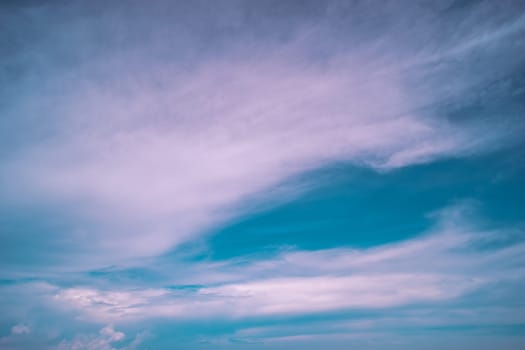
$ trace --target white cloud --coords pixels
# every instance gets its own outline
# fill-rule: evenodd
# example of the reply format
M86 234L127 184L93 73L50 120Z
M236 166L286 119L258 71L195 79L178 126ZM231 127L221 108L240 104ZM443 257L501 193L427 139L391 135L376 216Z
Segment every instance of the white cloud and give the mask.
M525 243L516 243L509 246L494 244L492 248L484 248L512 233L503 231L482 231L474 228L459 217L464 210L457 207L444 210L436 227L424 236L411 240L365 249L353 249L343 248L314 251L287 251L271 259L240 263L235 259L227 263L212 265L201 274L190 268L188 274L196 273L190 278L173 276L170 284L196 284L204 287L189 289L139 289L119 291L90 288L67 288L56 294L55 299L63 308L76 310L81 317L104 322L119 320L136 320L152 318L175 318L179 319L211 317L230 318L313 313L351 309L367 309L386 308L417 303L430 304L440 301L452 300L472 292L498 283L504 285L511 284L523 277L522 265L525 248ZM209 280L210 270L216 272Z
M170 285L195 284L195 289L168 289L157 281L151 286L119 286L75 274L72 282L64 272L141 263L140 258L158 255L220 223L245 214L259 200L286 201L304 189L289 179L332 162L345 162L384 171L452 156L463 156L500 146L505 136L522 132L522 123L508 123L500 101L494 119L481 117L455 123L434 115L460 100L460 109L486 97L485 84L510 75L522 63L521 46L515 40L524 29L524 17L485 2L470 8L462 23L455 22L463 16L442 15L446 5L430 5L426 2L400 8L398 3L386 2L379 8L366 2L355 4L344 31L329 14L314 25L307 19L290 31L272 27L269 34L248 32L247 36L227 38L237 44L210 44L199 35L210 32L207 21L177 21L171 15L145 12L160 17L153 27L141 11L120 12L109 5L101 16L91 16L91 6L40 6L5 17L7 32L17 34L13 42L30 44L13 46L1 67L17 76L2 93L1 149L0 157L0 195L10 212L43 214L56 225L50 232L21 231L20 241L37 237L47 244L24 244L22 267L3 269L9 278L47 279L56 285L23 284L1 287L4 318L16 321L32 314L31 303L50 302L51 306L85 320L105 323L160 318L251 317L312 313L355 308L379 308L451 300L498 282L504 285L523 278L524 243L487 249L503 232L479 232L463 225L442 226L419 239L367 249L340 248L315 251L289 251L262 261L233 260L218 264L178 263L162 271ZM62 347L111 349L130 339L108 325L98 333L63 341ZM34 263L31 249L48 252L55 266ZM237 8L220 11L221 22L238 15L233 28L239 29L242 16ZM22 324L14 326L8 340L34 332ZM187 50L195 50L192 63L177 60ZM116 27L128 28L122 33L112 37ZM273 41L276 33L289 39ZM339 11L334 3L326 13ZM39 27L46 36L33 35Z
M101 50L84 28L64 19L69 30L55 28L41 45L52 50L81 44L92 54L64 69L46 55L41 59L50 65L36 80L20 81L23 98L13 98L7 110L13 124L43 115L46 123L31 123L46 136L22 143L0 165L0 184L2 195L12 201L59 208L62 215L72 215L80 225L63 240L88 251L87 257L74 259L78 265L110 265L130 258L156 255L200 234L213 225L243 214L245 201L256 199L294 176L329 163L343 161L384 170L485 150L510 131L482 121L460 126L435 117L436 110L427 107L443 103L447 96L460 96L471 86L473 78L487 79L489 71L455 80L456 68L427 68L441 60L462 57L474 47L516 34L523 26L523 17L503 24L496 20L487 24L493 35L483 40L479 34L483 28L464 28L453 36L455 40L440 47L411 47L397 44L409 19L424 18L411 33L429 33L432 43L438 46L441 27L435 25L436 11L415 5L409 9L414 15L400 15L395 5L387 4L380 15L401 25L387 34L364 40L358 28L349 27L349 36L358 36L360 44L346 50L332 48L321 61L309 58L311 48L317 46L307 35L328 37L332 29L327 23L297 31L284 46L263 40L255 42L249 51L242 44L211 56L205 54L192 64L183 65L178 61L159 61L137 53L167 46L163 43L136 39L144 34L139 31L123 42L127 50ZM125 23L129 18L109 15L94 20L93 28L113 28L114 22ZM188 41L196 33L170 30L169 37L177 43ZM378 10L362 3L350 17L368 16ZM282 201L302 189L291 185L289 191L269 199ZM163 39L167 27L179 25L162 17L158 29ZM227 9L227 18L240 9ZM483 12L491 7L482 3L479 7ZM497 71L511 69L501 63ZM480 14L476 12L469 20L476 20Z
M242 316L308 313L324 311L334 311L351 308L364 309L382 308L420 302L430 302L453 298L462 294L476 287L476 282L448 276L436 276L429 274L392 274L379 274L355 275L336 277L327 276L319 277L303 277L268 279L259 281L234 284L213 288L202 289L201 293L213 295L219 298L226 298L226 302L235 305L231 312L236 316Z
M105 291L92 288L69 288L58 292L53 296L53 300L57 303L56 307L71 308L81 311L81 318L113 321L131 319L142 317L143 312L148 308L152 308L155 301L163 300L162 297L169 295L168 291L161 289L144 289L132 291Z
M11 334L16 335L30 334L31 330L28 325L22 324L17 324L11 328Z
M71 340L64 340L57 346L57 350L110 350L123 349L130 350L135 348L138 344L136 341L132 342L130 346L122 345L118 345L118 343L125 339L125 335L123 332L115 331L112 325L108 325L100 330L98 335L90 334L78 334Z
M129 321L152 318L173 318L178 319L216 317L249 317L267 315L315 313L325 311L333 311L350 308L367 309L382 308L420 302L430 302L454 298L479 286L479 282L458 277L426 274L391 274L303 277L286 277L243 282L199 289L197 292L179 293L162 289L154 291L140 290L121 292L105 291L93 289L67 289L55 296L64 308L77 310L82 318L100 321ZM116 293L121 297L115 298Z
M0 348L4 349L18 349L22 345L26 345L32 341L31 336L32 330L28 325L20 323L13 326L9 335L0 338Z
M267 62L212 62L187 75L173 76L167 66L162 78L155 76L144 78L121 91L118 77L109 77L106 86L93 85L86 77L82 91L64 92L62 104L66 110L62 127L73 131L18 154L16 160L4 163L4 172L18 198L76 204L67 209L93 223L84 246L96 245L97 252L112 251L104 257L111 260L127 257L155 255L219 222L241 213L241 203L276 186L293 176L334 161L348 161L383 169L405 166L449 155L456 155L471 149L469 130L456 129L452 125L435 123L409 112L413 107L403 85L394 77L374 79L373 67L363 62L354 62L344 66L322 68L302 67L282 59L274 59ZM161 89L156 79L162 79Z
M123 340L125 335L121 332L115 331L112 325L109 325L101 329L99 333L107 338L109 342L117 342Z

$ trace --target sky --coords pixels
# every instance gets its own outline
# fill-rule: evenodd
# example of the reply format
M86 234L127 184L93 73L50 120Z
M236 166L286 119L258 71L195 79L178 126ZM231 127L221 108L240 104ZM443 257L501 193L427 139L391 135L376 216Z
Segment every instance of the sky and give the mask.
M5 0L0 2L0 349L5 350L218 350L481 349L519 350L525 345L525 2L518 0L220 1L155 1Z

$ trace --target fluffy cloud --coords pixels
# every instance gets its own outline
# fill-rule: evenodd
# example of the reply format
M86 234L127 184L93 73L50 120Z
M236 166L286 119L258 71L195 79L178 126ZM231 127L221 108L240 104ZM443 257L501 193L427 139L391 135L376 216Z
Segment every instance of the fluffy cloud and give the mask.
M98 335L86 335L82 334L78 335L72 340L68 341L64 340L58 345L57 350L104 350L127 349L132 349L128 347L115 347L115 344L123 340L125 336L123 332L115 331L112 325L108 325L100 330Z
M27 334L31 332L31 330L27 325L21 324L17 324L11 328L11 333L14 335L20 335Z

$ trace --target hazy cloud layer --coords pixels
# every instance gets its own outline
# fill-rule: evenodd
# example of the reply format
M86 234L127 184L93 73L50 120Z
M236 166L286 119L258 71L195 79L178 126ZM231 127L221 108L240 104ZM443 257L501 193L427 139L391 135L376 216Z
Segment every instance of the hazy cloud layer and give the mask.
M191 1L157 1L150 2L8 1L0 4L0 339L0 347L10 349L107 349L244 347L303 348L402 348L448 347L446 342L427 344L424 334L412 345L404 343L403 332L468 328L495 337L485 343L469 338L465 344L515 349L523 334L525 309L518 295L523 286L523 224L520 181L525 111L525 6L519 1ZM420 166L428 185L458 181L455 176L434 177L432 165L450 160L479 162L491 176L465 198L450 187L446 209L434 204L435 213L411 218L413 227L433 226L399 242L388 237L371 246L347 245L305 249L278 243L249 255L217 260L209 237L257 213L286 204L301 206L322 183L315 172L339 165L365 169L388 182L407 169ZM382 217L338 201L340 215ZM403 195L392 199L380 193L369 201L405 205ZM503 155L511 161L484 164L489 155ZM482 196L486 188L505 188L506 192ZM286 227L271 227L274 236L289 234ZM234 235L226 238L228 245L241 245L252 237L237 242ZM489 211L499 212L499 221L491 223ZM313 230L322 239L336 233ZM354 180L355 191L367 190Z

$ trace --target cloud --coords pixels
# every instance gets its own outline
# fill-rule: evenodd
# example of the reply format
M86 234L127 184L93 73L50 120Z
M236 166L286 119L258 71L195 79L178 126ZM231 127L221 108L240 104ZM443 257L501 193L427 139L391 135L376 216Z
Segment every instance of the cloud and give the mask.
M267 63L251 62L212 62L182 77L171 77L167 66L162 89L156 86L152 77L127 88L133 98L123 97L110 80L108 88L88 85L82 93L64 98L74 120L92 119L86 130L78 130L73 137L61 137L50 144L39 145L19 155L8 170L11 175L8 179L27 197L66 201L79 201L95 219L146 225L147 232L129 233L130 251L157 252L188 233L203 228L215 217L221 218L243 199L276 185L290 177L328 162L347 159L362 163L381 162L400 152L405 155L397 158L395 166L402 166L427 157L431 158L460 147L462 136L428 123L418 117L385 115L385 111L395 114L410 107L398 92L403 88L395 81L359 83L351 68L335 67L323 71L307 69L281 59L275 59ZM147 126L140 120L150 114L164 116L160 122ZM104 118L124 119L123 126L107 127ZM436 146L434 142L444 143L443 133L448 133L447 146ZM100 245L114 248L112 241L101 241ZM414 155L407 154L407 149L421 149ZM144 233L157 239L141 240ZM114 110L110 117L105 117L109 110ZM342 75L340 69L347 71L347 75ZM420 148L422 142L430 147ZM152 108L162 110L146 112ZM371 104L366 101L382 101Z
M384 308L412 303L437 301L456 297L475 287L477 281L466 281L461 278L454 278L441 276L391 273L392 274L379 274L355 275L339 277L301 277L264 280L203 289L202 293L214 295L218 298L224 297L235 304L233 315L262 315L297 314L325 311L335 311L347 309L367 309Z
M90 41L88 47L99 54L92 60L73 65L73 70L50 69L54 74L44 75L46 86L37 99L34 87L27 86L29 97L10 103L10 119L27 118L33 104L50 118L48 136L21 145L3 161L0 170L0 183L6 198L24 206L51 206L82 223L66 235L90 254L97 253L99 265L112 264L131 258L158 255L183 242L194 238L214 226L245 214L245 202L262 198L282 202L302 190L290 180L304 172L335 162L348 162L384 171L442 158L482 152L513 132L482 121L468 125L454 124L437 115L436 110L420 107L437 103L444 97L431 92L442 83L434 77L408 73L404 62L389 58L388 36L361 49L349 52L334 51L327 61L303 59L305 45L302 34L296 34L285 49L275 43L257 42L262 53L256 55L229 49L213 57L206 56L182 70L178 63L162 62L143 57L127 62L125 52L99 50ZM432 56L423 52L419 61L410 62L409 72L416 70ZM288 188L278 196L263 196L286 182ZM470 86L470 81L450 87L459 95ZM450 77L451 72L446 69L436 73L440 77ZM457 43L443 50L453 52ZM65 45L70 39L60 37ZM416 81L409 81L408 76L415 76ZM84 35L73 31L73 37ZM398 47L401 55L408 54Z
M0 338L0 346L3 350L4 348L11 349L15 349L19 347L17 346L31 344L32 338L31 340L32 332L30 327L25 324L19 323L12 327L9 335Z
M109 325L101 329L99 333L107 338L109 342L116 342L120 341L124 339L124 333L116 331L114 329L112 325Z
M381 309L414 304L430 304L453 300L498 284L511 286L523 276L521 268L525 244L521 241L508 245L505 238L515 236L512 231L489 231L477 229L473 224L460 217L467 210L462 206L447 209L435 217L439 220L431 231L416 239L364 249L337 248L314 251L286 251L270 259L243 262L237 259L209 267L217 273L210 279L209 269L200 275L196 272L189 280L183 276L172 275L170 283L176 287L166 288L115 290L77 287L62 289L53 298L62 308L75 310L81 317L102 322L164 318L174 319L224 318L229 319L284 315L298 315L361 309ZM188 284L196 286L191 288L183 288Z
M83 335L83 334L75 336L73 340L69 341L64 340L58 345L57 349L64 350L115 350L114 344L124 339L124 333L115 331L111 325L108 325L100 330L98 335Z
M36 325L51 323L58 329L96 323L101 331L60 333L61 349L123 349L138 346L142 339L114 329L147 321L198 322L214 318L229 323L363 311L442 306L461 301L489 305L489 309L475 308L475 316L523 323L521 308L514 319L509 306L501 306L501 295L515 301L514 290L522 290L524 246L519 228L486 229L470 223L456 207L435 217L434 229L415 239L367 248L346 247L309 251L286 247L274 256L237 258L224 261L189 261L162 254L204 238L219 227L257 211L295 199L317 183L302 183L304 173L341 163L383 172L439 160L485 154L523 139L522 99L524 16L517 2L416 1L408 5L395 1L373 2L249 2L194 3L157 1L149 7L132 0L124 6L102 2L53 2L42 4L1 4L0 117L0 213L3 219L0 237L3 246L0 297L3 324L15 325L0 342L3 348L43 335ZM311 330L295 329L285 334L269 329L260 338L325 341L326 334L307 335ZM430 313L402 315L409 324L429 324ZM475 319L466 307L442 321ZM122 278L130 266L155 276ZM355 329L355 324L324 328L339 335ZM225 344L259 337L241 332ZM375 324L389 328L396 322L384 317ZM92 270L115 276L106 279Z
M334 277L328 276L306 277L284 277L202 288L195 293L178 293L162 289L152 291L142 290L121 292L71 288L60 293L55 296L64 306L78 311L81 317L100 321L104 320L125 321L153 318L163 318L186 319L211 317L216 318L246 317L287 314L302 314L349 309L368 309L383 308L421 302L430 302L453 298L473 289L479 285L477 281L465 280L459 277L416 274L391 274L359 275Z
M27 334L31 332L31 330L27 325L21 324L17 324L11 328L11 334L16 335L20 335Z

